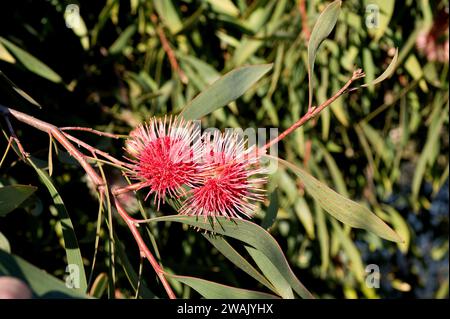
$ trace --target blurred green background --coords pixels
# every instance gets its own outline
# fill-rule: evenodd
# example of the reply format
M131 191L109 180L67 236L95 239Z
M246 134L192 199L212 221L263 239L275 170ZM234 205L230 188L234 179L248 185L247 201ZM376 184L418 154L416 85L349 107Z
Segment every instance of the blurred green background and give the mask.
M271 176L268 187L269 200L262 207L255 222L268 226L285 253L296 274L310 291L322 298L448 298L448 231L449 227L448 200L449 145L448 124L448 3L444 1L345 0L335 30L320 48L315 65L314 105L322 103L342 86L358 66L367 74L365 81L369 82L384 71L398 47L399 60L393 76L379 85L356 91L338 99L315 120L302 127L279 144L279 156L307 169L313 175L343 195L367 205L397 231L407 243L398 245L381 239L368 232L347 228L322 211L310 197L305 196L301 182L289 172L281 169ZM204 127L278 127L280 132L290 126L305 113L308 105L307 54L307 34L328 2L317 0L196 0L52 1L17 1L0 7L0 71L44 107L40 110L17 94L3 76L0 83L0 103L20 109L59 126L84 126L124 135L151 116L179 112L187 102L221 75L241 65L273 63L273 70L236 101L202 119ZM7 239L12 252L59 278L64 278L66 263L61 230L52 200L34 172L10 152L0 170L0 184L7 185L18 183L38 186L39 190L14 212L0 219L0 235ZM178 224L159 223L148 227L157 243L162 264L173 273L195 276L243 288L261 290L261 286L218 253L201 235ZM53 179L72 219L88 275L91 269L95 245L98 204L82 171L61 154L53 166ZM132 279L123 266L125 258L136 273L139 269L139 253L127 228L117 221L117 239L126 254L116 265L116 296L134 297ZM22 124L16 124L17 133L26 150L37 158L47 161L48 136ZM111 270L108 230L103 222L93 279L111 277ZM124 141L77 133L73 134L120 158ZM143 269L143 285L160 297L165 295L151 268L145 263ZM381 276L379 289L369 289L365 284L365 267L369 264L379 265ZM174 289L179 296L197 298L199 294L174 282ZM156 213L149 202L144 209L150 216L176 213L168 205ZM81 21L71 20L70 3L78 5ZM121 183L120 175L108 170L112 183ZM137 213L137 204L130 199L128 208ZM267 212L278 213L272 226ZM98 296L107 296L107 290L100 289ZM6 149L6 140L2 138L1 150Z

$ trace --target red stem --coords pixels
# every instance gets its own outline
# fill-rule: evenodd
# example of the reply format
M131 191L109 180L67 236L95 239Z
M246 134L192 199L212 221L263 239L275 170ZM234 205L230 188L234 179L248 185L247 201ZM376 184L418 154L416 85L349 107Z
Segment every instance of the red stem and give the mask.
M141 256L145 256L150 263L153 268L161 281L170 299L176 299L176 297L164 275L164 271L163 270L148 248L138 230L133 218L130 217L121 205L116 196L114 196L114 200L117 210L122 218L126 223L133 235L135 240L138 245L140 252Z
M83 131L95 134L100 136L111 137L109 138L119 139L120 137L119 135L111 133L103 132L87 127L60 127L59 129L62 131L74 130L79 131Z
M311 119L318 115L320 112L332 103L343 94L344 94L351 84L356 80L365 76L361 69L357 69L359 70L354 71L352 76L342 88L334 95L326 101L319 106L310 108L306 114L290 127L283 132L277 137L270 141L260 149L263 151L267 150L269 148L273 145L277 143L296 129L300 127Z
M54 138L59 141L62 146L78 161L92 181L97 187L102 197L105 189L103 180L86 160L84 155L74 147L68 139L68 134L63 132L57 127L53 125L16 110L0 105L0 113L4 115L10 130L12 130L12 127L8 119L8 116L12 116L18 120L46 133L50 134ZM130 217L122 207L113 192L115 204L120 215L124 220L132 233L139 247L141 253L148 259L161 281L170 299L175 299L176 297L169 284L164 276L164 272L145 244L137 228L133 218ZM13 130L11 134L15 136Z

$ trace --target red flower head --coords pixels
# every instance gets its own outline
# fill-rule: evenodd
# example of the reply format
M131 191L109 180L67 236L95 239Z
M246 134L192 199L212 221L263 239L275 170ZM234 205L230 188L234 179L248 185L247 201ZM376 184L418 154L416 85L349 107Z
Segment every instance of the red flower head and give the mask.
M131 132L129 138L126 143L126 150L133 158L133 172L131 177L141 181L139 189L146 187L150 188L146 198L151 194L155 194L154 201L159 209L161 199L164 204L166 195L177 198L185 194L184 186L193 187L198 181L198 160L201 155L201 148L200 129L192 122L186 121L181 118L164 117L164 119L160 119L152 118L149 123L140 126Z
M245 140L241 139L238 134L228 132L224 134L216 132L212 134L204 134L202 168L200 175L201 181L200 185L192 189L180 212L181 214L211 217L221 216L241 218L241 214L247 217L252 216L256 208L254 201L260 201L265 197L261 185L266 182L266 178L255 176L266 172L258 166L260 157L253 146L245 151Z

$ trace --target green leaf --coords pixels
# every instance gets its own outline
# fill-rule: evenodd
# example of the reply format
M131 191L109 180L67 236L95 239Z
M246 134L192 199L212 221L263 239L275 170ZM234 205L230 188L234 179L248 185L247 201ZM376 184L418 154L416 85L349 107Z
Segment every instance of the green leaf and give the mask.
M121 53L126 46L130 38L133 36L137 29L136 25L132 24L125 29L114 42L109 49L109 54L114 54Z
M6 86L6 90L8 90L12 88L14 92L13 95L17 94L28 102L40 108L42 106L29 95L24 91L21 89L12 81L0 70L0 90L3 91L3 95L5 92L5 84Z
M62 78L55 72L45 64L24 50L7 40L0 36L0 41L23 65L25 67L30 71L36 74L53 82L57 83L62 82Z
M235 100L243 94L266 73L272 68L272 64L264 64L262 65L254 65L237 68L229 72L216 81L197 96L185 106L181 113L183 117L189 120L195 120L200 118Z
M132 265L126 253L124 244L120 240L114 231L114 235L115 251L120 263L122 266L126 276L130 284L135 291L138 287L137 282L138 284L139 277ZM158 297L147 287L145 282L141 281L141 285L140 287L139 294L142 298L147 299L154 299Z
M322 208L338 220L355 228L361 228L372 232L385 239L397 242L403 241L395 231L394 231L377 216L365 207L344 197L328 187L302 169L282 159L277 159L282 165L290 169L299 176L308 192L318 203Z
M297 294L304 298L313 298L311 294L303 285L294 274L287 261L280 247L276 241L266 230L250 221L231 218L217 217L216 223L212 225L209 221L203 219L199 219L195 216L188 216L177 215L173 216L167 216L150 219L149 222L157 222L166 221L179 222L209 231L234 238L242 241L258 250L266 256L274 265L288 282Z
M5 251L9 253L11 252L11 248L8 239L2 234L4 233L0 232L0 250L1 250Z
M398 49L397 47L394 56L391 61L389 65L383 73L378 77L374 80L372 82L361 85L360 87L366 87L374 85L379 83L383 81L391 76L395 70L397 66L398 56Z
M314 65L315 60L318 49L323 40L327 38L333 29L337 21L340 12L341 2L342 1L338 0L329 4L320 15L317 20L312 30L308 45L308 68L309 90L309 101L308 105L311 106L312 104L312 97L313 85L312 85Z
M228 259L239 268L255 279L268 288L275 292L277 291L268 280L256 269L241 255L225 240L222 236L214 235L208 233L203 235L212 245Z
M323 211L321 207L316 201L314 201L315 207L315 211L317 228L317 232L319 241L321 257L321 265L320 269L321 277L324 278L328 269L330 261L330 240L326 222L326 216Z
M294 295L292 289L288 283L280 272L266 256L258 250L248 246L245 247L253 259L264 274L269 280L273 285L280 296L285 299L294 299Z
M314 221L313 218L312 214L304 198L305 197L299 197L295 203L295 212L298 218L303 225L309 238L311 239L315 239Z
M79 247L75 231L67 210L61 197L56 189L47 173L42 169L36 166L32 159L29 157L28 162L36 171L41 181L47 188L57 210L59 217L59 221L61 224L64 241L64 243L68 264L73 264L78 266L79 272L80 288L78 289L82 292L87 292L87 281L83 261Z
M173 4L173 0L153 0L153 3L157 12L164 24L170 31L172 35L177 33L184 27L177 12Z
M90 295L96 298L101 298L104 293L105 292L108 285L108 277L106 273L102 272L96 278L90 290Z
M231 0L205 0L210 4L211 4L213 11L217 12L217 13L229 15L235 17L239 16L239 9L235 6Z
M9 186L5 186L0 188L0 217L3 217L15 209L37 190L37 188L33 186L21 185L13 185Z
M394 228L404 240L404 243L397 243L398 248L403 254L407 254L409 247L411 238L411 234L407 223L404 218L396 209L392 207L387 205L383 205L383 209L389 214L390 221Z
M338 238L341 243L344 250L350 262L351 267L352 271L356 278L359 282L363 282L365 273L362 260L361 255L356 246L349 236L343 231L341 226L337 222L336 220L331 220L333 228Z
M6 62L14 64L16 61L14 57L10 54L1 42L0 43L0 60L6 61Z
M412 197L415 201L419 194L420 188L425 171L430 157L433 154L432 150L435 145L439 142L440 134L443 125L445 120L448 119L448 103L447 107L442 110L442 112L436 112L428 131L427 135L427 139L416 165L415 171L412 183Z
M370 13L371 14L376 15L376 26L369 28L367 28L367 32L373 37L373 41L378 43L379 39L383 36L388 26L392 16L394 9L395 1L389 0L366 0L364 2L366 9L368 5L372 5L378 8L378 12Z
M270 294L249 290L233 287L198 278L185 276L181 276L169 274L166 273L166 276L174 279L189 286L195 290L201 295L206 298L211 299L278 299L278 297Z
M0 276L9 276L16 277L24 281L30 288L36 297L48 299L49 298L88 298L88 296L80 293L77 289L72 289L67 287L64 282L50 275L44 271L38 268L19 257L0 250Z
M264 218L261 223L261 227L265 229L269 229L273 225L276 220L277 215L279 209L278 194L277 190L274 190L270 196L270 204L266 211Z

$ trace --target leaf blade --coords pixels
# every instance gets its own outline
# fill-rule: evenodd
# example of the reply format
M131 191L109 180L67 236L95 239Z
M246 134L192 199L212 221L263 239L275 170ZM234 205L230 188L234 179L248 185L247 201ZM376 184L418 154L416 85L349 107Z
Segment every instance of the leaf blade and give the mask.
M367 208L362 205L352 201L339 194L300 168L282 159L277 159L282 165L290 169L300 177L306 189L313 198L315 198L320 206L331 215L342 222L356 228L361 228L372 232L385 239L396 242L401 242L403 241L398 234ZM275 158L267 156L270 158Z
M237 68L229 72L213 83L198 95L185 106L181 113L184 118L188 120L196 120L235 100L242 95L265 74L272 68L272 64L264 64L260 65L254 65Z
M309 82L309 97L308 106L311 107L312 105L312 95L313 87L312 82L315 58L319 47L323 40L328 37L335 25L339 14L341 5L341 1L337 0L329 4L320 15L317 20L313 28L308 44L308 74Z

